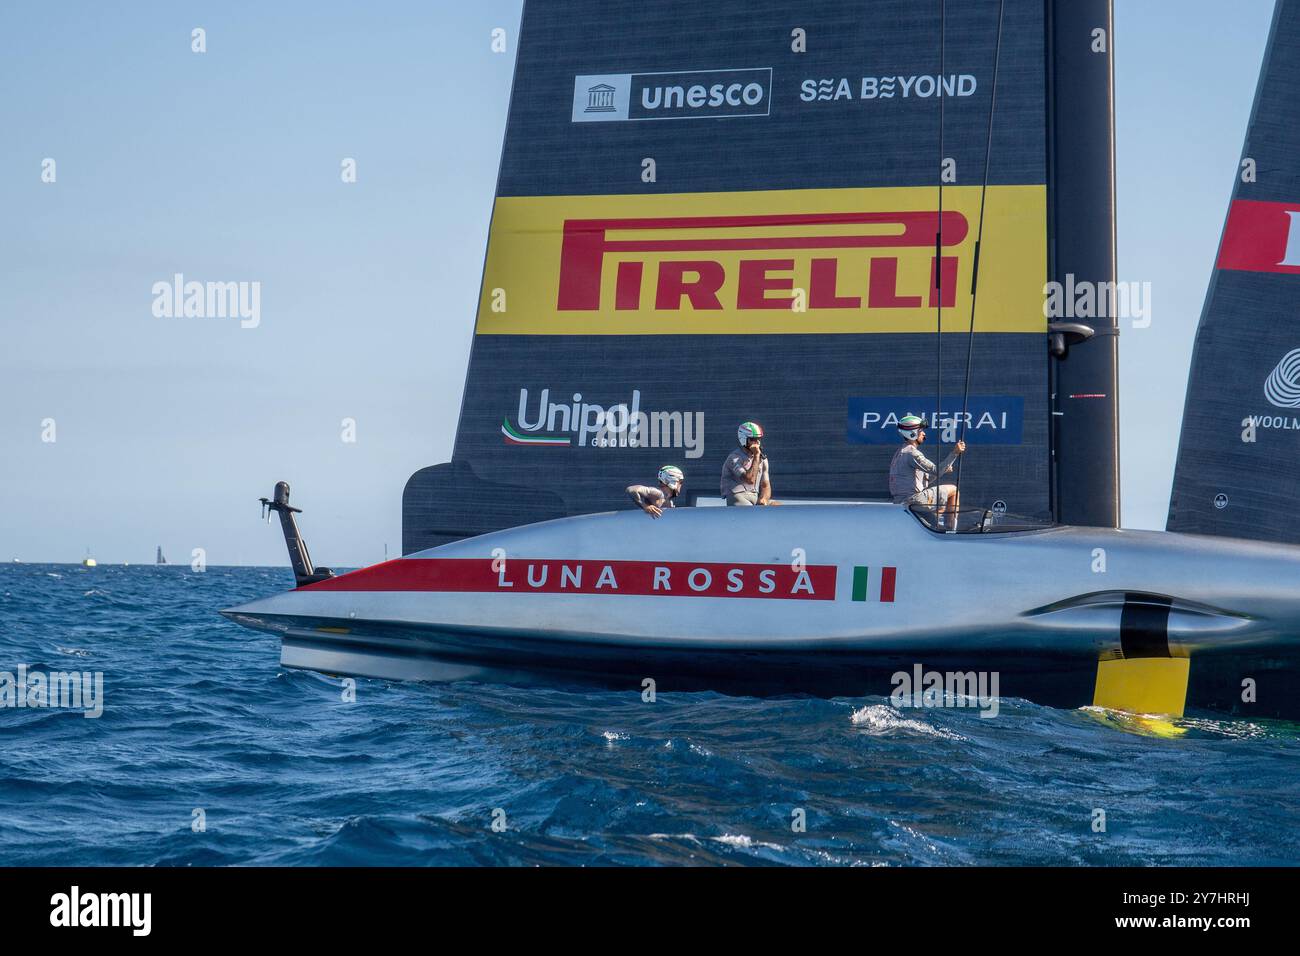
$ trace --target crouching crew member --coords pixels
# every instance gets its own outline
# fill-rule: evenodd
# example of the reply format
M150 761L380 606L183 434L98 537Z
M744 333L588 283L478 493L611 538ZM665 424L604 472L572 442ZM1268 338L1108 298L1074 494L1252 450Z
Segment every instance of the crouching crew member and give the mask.
M668 465L661 468L658 473L658 487L639 485L628 486L626 492L640 508L653 518L661 517L663 508L675 508L674 498L680 493L685 475L679 467Z

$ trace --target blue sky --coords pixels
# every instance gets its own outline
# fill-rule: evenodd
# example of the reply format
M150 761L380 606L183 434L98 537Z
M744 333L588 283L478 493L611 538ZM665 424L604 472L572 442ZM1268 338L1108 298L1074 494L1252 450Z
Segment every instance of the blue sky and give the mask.
M410 472L450 456L468 352L511 78L519 2L409 3L54 4L12 0L0 10L0 262L0 560L77 561L88 546L101 561L150 562L157 543L177 562L202 546L210 563L283 564L279 532L256 525L256 500L278 476L292 476L316 558L341 567L369 563L400 550L400 492ZM1163 527L1192 341L1232 184L1272 9L1272 0L1116 0L1119 277L1152 283L1152 325L1124 331L1120 344L1124 524ZM225 319L155 319L143 291L174 274L261 281L263 324L254 330ZM206 28L208 51L200 57L189 50L192 27ZM57 184L39 182L44 157L57 160ZM340 183L340 162L356 159L357 183ZM506 28L509 52L492 52L491 32ZM341 441L342 419L356 420L356 442ZM40 441L44 419L54 419L57 442Z

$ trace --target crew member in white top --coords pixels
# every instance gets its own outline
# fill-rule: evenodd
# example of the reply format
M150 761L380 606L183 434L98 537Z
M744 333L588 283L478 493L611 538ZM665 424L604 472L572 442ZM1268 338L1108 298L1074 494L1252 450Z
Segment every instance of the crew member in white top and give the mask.
M897 428L905 443L893 456L889 470L889 489L894 502L901 504L921 503L936 508L936 527L945 528L945 510L950 528L956 531L959 503L957 489L953 484L937 484L941 476L951 471L956 458L967 450L964 441L958 441L949 456L938 467L922 454L918 446L924 442L926 435L923 418L907 413L899 421Z

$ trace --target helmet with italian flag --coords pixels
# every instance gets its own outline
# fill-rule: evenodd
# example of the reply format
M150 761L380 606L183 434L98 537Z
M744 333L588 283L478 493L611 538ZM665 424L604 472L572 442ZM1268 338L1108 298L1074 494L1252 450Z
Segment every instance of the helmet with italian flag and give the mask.
M924 419L912 413L908 413L898 420L897 427L901 436L905 439L910 441L918 439L925 424Z
M764 435L764 431L760 425L751 421L746 421L739 425L737 434L739 443L742 448L746 446L749 440L754 439L761 439Z
M657 476L659 481L671 489L676 491L680 485L684 480L684 473L679 467L672 465L665 465L659 471Z

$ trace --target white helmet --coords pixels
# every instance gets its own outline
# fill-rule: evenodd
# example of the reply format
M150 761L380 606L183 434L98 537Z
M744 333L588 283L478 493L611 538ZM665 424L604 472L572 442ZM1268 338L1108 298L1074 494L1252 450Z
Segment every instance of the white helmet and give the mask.
M737 434L740 447L744 448L747 444L748 440L756 438L760 439L764 437L764 432L762 426L752 421L746 421L739 426Z
M925 423L923 418L914 414L906 413L899 421L897 427L900 434L903 438L910 441L918 439Z
M657 476L659 481L673 490L676 491L684 480L684 474L681 469L673 465L666 465L660 469Z

